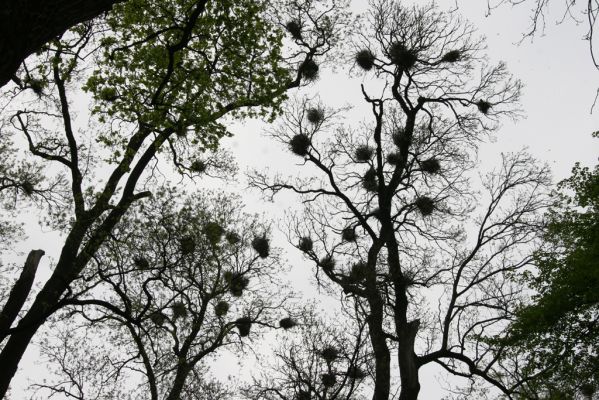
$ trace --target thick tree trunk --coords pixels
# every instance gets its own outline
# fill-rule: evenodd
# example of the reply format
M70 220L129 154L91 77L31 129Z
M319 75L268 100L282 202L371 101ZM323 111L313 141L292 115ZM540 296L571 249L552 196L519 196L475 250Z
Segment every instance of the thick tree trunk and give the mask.
M10 336L4 348L0 354L0 364L2 367L2 372L0 375L0 399L4 398L8 389L10 383L17 370L20 361L31 340L39 328L46 320L53 306L57 304L62 294L68 288L68 283L55 272L37 296L30 309L19 322L16 328L16 332Z
M91 19L111 9L114 4L126 0L2 0L0 8L0 87L10 81L25 58L37 51L47 42L60 35L74 25Z
M18 279L15 283L3 308L0 313L0 344L8 335L8 331L12 325L22 308L30 292L41 257L45 254L43 250L32 250L27 257L24 267Z
M417 400L420 388L418 373L418 366L417 357L414 351L414 345L415 339L419 326L419 320L409 322L403 329L401 333L397 332L400 339L398 350L398 361L400 373L401 384L401 388L399 400Z
M369 333L375 357L375 384L373 400L388 400L390 393L390 354L388 346L386 342L386 337L382 328L383 324L383 309L381 299L373 301L369 301L370 305L370 314L368 318Z

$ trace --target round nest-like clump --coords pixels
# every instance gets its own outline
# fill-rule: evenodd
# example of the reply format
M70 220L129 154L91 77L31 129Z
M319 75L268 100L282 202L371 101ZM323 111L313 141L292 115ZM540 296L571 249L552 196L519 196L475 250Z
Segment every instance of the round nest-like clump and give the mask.
M268 239L266 237L262 236L263 237L257 237L253 239L251 244L253 249L257 252L260 258L266 258L269 256L270 248Z
M339 355L338 351L335 347L331 346L327 346L321 350L320 355L325 361L330 362L331 362L337 359Z
M366 374L360 368L355 366L351 366L348 370L347 375L350 378L355 380L359 380L365 378Z
M319 67L313 59L308 59L301 63L299 70L303 78L309 81L313 81L317 79L319 74Z
M224 228L216 222L211 221L207 223L204 227L204 233L211 244L215 244L219 242L222 238L225 232Z
M240 336L242 337L246 337L249 335L251 328L252 322L251 318L247 317L240 317L242 318L238 318L235 322L237 328Z
M343 241L350 242L355 242L357 238L357 236L354 228L350 227L349 227L342 229L342 234L341 234Z
M195 249L196 244L194 238L188 235L183 237L180 240L180 249L182 254L185 255L193 253Z
M308 252L312 251L313 247L313 242L311 238L309 237L302 237L299 242L298 247L302 252Z
M362 184L363 188L370 192L377 192L378 188L378 184L375 171L371 166L366 172L363 177Z
M232 245L238 244L241 240L240 235L235 232L230 231L232 232L226 232L225 238L228 243Z
M433 158L422 161L420 164L421 169L425 172L431 174L435 174L439 172L440 168L440 164L438 160L434 158Z
M365 50L361 50L355 55L355 60L358 65L359 66L366 71L370 71L373 67L374 65L375 57L373 53L369 50L367 49L363 49Z
M159 312L155 312L151 314L149 318L155 325L162 326L164 323L166 319L165 315L163 313Z
M292 328L296 326L297 324L295 320L290 317L288 317L281 319L279 322L279 326L284 329L287 330Z
M299 390L297 396L297 400L311 400L311 395L309 391L301 390Z
M492 106L490 102L483 100L479 100L476 104L479 111L484 114L487 115L491 107Z
M396 65L403 70L408 70L412 68L416 63L418 59L417 54L414 50L408 49L403 43L397 42L391 45L389 49L389 56L392 62Z
M194 160L190 166L190 170L197 173L204 173L207 167L204 161L200 160Z
M336 381L336 377L334 373L330 372L328 373L322 374L321 377L322 384L326 387L331 387L335 385Z
M141 270L145 270L149 269L150 265L148 260L145 257L141 256L136 256L134 259L134 263L137 268Z
M313 124L317 124L321 122L324 118L324 113L322 109L318 108L311 108L306 111L306 115L309 122Z
M235 273L227 274L225 272L224 279L228 282L229 286L229 290L232 295L236 297L240 297L243 295L243 291L246 289L249 284L249 278L246 277L239 273Z
M173 320L181 317L184 318L187 316L187 310L183 302L176 302L172 304L171 308L173 316Z
M28 180L26 180L22 182L20 186L27 196L31 196L34 192L35 189L33 184Z
M354 282L359 282L363 281L366 277L367 271L367 267L366 263L362 262L359 262L352 265L350 271L349 278Z
M435 205L434 200L429 197L425 196L421 196L416 199L415 203L414 203L422 215L426 216L431 215L435 208Z
M308 155L309 149L311 145L311 140L308 135L301 133L303 134L297 134L292 137L289 143L290 149L293 153L299 156L304 156Z
M215 314L217 317L221 317L225 316L228 312L230 307L228 302L227 302L223 300L217 303L214 308Z
M411 145L411 139L409 135L402 129L398 129L392 134L392 138L393 142L397 147L402 148L406 147Z
M594 394L596 391L596 387L591 383L586 383L582 385L581 385L580 389L581 393L584 396L590 399Z
M397 165L400 163L401 157L399 153L397 152L393 152L388 154L386 159L389 164L393 165Z
M458 50L451 50L444 54L442 58L441 59L442 62L455 63L453 62L461 61L460 60L462 56L461 52Z
M373 149L370 147L366 145L362 145L358 147L357 148L355 152L355 157L358 162L366 162L370 161L373 155Z
M292 20L288 22L287 22L285 26L287 31L288 31L295 40L301 40L302 38L302 27L300 23L296 20Z
M336 262L331 256L325 256L319 261L320 267L327 271L331 271L334 269Z

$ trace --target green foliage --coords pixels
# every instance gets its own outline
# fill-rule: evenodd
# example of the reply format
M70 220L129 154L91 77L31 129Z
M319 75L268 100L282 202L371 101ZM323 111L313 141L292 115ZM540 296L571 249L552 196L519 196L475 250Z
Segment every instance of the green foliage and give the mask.
M140 122L157 130L171 129L184 136L188 129L193 133L191 142L207 148L216 148L219 138L228 134L225 127L215 120L230 110L229 106L250 105L259 107L232 111L235 116L272 116L283 98L282 86L289 81L288 71L281 66L281 32L264 18L267 2L250 0L208 2L202 13L201 2L186 0L161 2L159 7L147 0L132 0L117 5L107 19L107 32L101 40L102 49L97 68L87 82L85 89L92 93L97 101L94 112L100 115L102 120L116 119L132 122ZM116 132L109 132L100 138L107 144L119 143Z
M532 303L520 309L516 320L510 328L506 343L524 349L530 353L530 364L528 368L532 371L550 367L550 372L541 375L542 380L535 384L549 392L556 388L572 393L599 382L599 327L597 323L599 300L599 201L599 165L591 170L576 163L571 177L561 182L555 195L556 202L547 215L548 223L544 238L545 246L534 254L539 271L535 276L528 274L525 278L537 293L532 299Z

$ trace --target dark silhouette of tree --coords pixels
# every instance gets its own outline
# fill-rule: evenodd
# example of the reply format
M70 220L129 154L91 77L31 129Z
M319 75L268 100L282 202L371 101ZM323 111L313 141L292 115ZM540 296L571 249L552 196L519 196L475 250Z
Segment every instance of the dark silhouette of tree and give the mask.
M47 218L51 227L62 230L65 240L52 274L37 293L30 307L7 333L0 356L3 372L0 378L0 397L4 396L21 358L34 335L50 315L69 299L71 287L133 203L151 195L146 184L159 179L162 166L171 167L182 174L196 178L211 167L208 155L228 131L221 121L224 117L273 116L288 89L300 86L308 77L304 65L316 65L318 56L327 52L338 31L337 7L316 11L318 18L303 16L311 33L304 41L292 43L294 53L288 56L281 43L282 32L268 16L267 2L245 1L200 2L181 0L165 3L163 7L153 8L144 2L127 2L104 20L76 26L25 68L27 84L16 88L9 102L9 123L27 142L31 156L62 169L68 179L69 203L49 208ZM94 98L91 119L81 121L71 109L76 95L82 96L81 88Z
M366 334L366 323L353 313L353 319L360 322L345 324L338 317L334 322L318 315L314 310L307 310L301 320L297 321L297 326L286 332L282 332L273 358L265 361L269 368L262 371L262 375L256 378L253 385L243 391L247 399L264 400L307 400L311 399L354 400L365 398L363 394L366 382L370 380L370 357Z
M499 118L516 115L520 84L509 76L503 64L490 66L481 54L482 44L473 34L473 29L454 14L439 12L434 6L406 7L393 0L374 1L367 19L356 34L352 49L356 65L379 83L371 90L362 85L364 99L372 111L371 122L361 128L343 126L342 111L330 110L313 100L303 100L287 108L280 124L272 133L316 175L293 179L254 172L251 183L269 198L284 190L300 194L306 212L289 220L295 245L316 265L317 280L339 286L346 295L363 300L374 359L374 400L390 398L391 356L396 357L401 386L399 399L416 399L420 390L419 368L434 362L454 375L484 381L510 396L521 384L503 379L505 366L498 361L501 349L490 346L479 338L502 328L512 315L521 290L509 277L532 262L528 251L540 230L539 215L546 203L542 194L549 182L546 170L525 154L503 155L500 167L483 178L481 194L473 190L473 173L476 169L475 154L480 142L498 127Z
M70 359L79 358L76 365L89 365L102 376L114 376L113 384L105 386L104 390L111 391L113 387L130 388L127 394L152 399L194 398L188 395L202 385L209 365L205 360L215 355L220 348L229 347L232 351L243 352L243 344L258 334L262 327L279 328L278 320L287 317L285 287L275 282L282 271L277 252L269 248L269 254L265 257L255 249L256 238L269 238L269 229L254 216L244 213L241 203L222 194L197 194L184 198L171 187L157 192L153 198L142 202L125 216L76 282L61 314L69 315L68 324L101 342L103 336L111 338L112 349L99 359L86 354L64 355ZM52 348L52 342L46 343L47 354L55 354L76 352L73 340L68 344L70 332L64 332L65 336ZM60 383L43 385L50 393L65 390L64 380L70 376L58 357L53 357L62 370ZM68 391L79 390L85 398L93 394L86 391L100 389L89 385L88 376L79 383L71 380ZM241 319L247 319L247 332L243 331ZM129 372L119 376L119 370ZM141 382L134 386L130 382Z
M500 338L496 343L508 346L512 350L505 355L517 357L525 354L525 362L521 370L514 371L528 378L524 398L551 398L559 393L568 398L574 398L577 392L590 398L599 384L599 356L597 352L599 333L597 310L599 303L599 271L597 264L599 249L599 167L591 169L576 164L571 177L561 182L554 197L555 201L547 215L547 227L544 236L544 246L534 254L537 270L524 276L535 292L531 300L519 310L505 337Z
M64 0L50 0L46 1L32 0L23 1L19 0L7 0L2 3L2 10L0 14L0 52L3 56L0 65L0 88L16 77L15 75L22 62L30 55L41 50L43 46L76 25L94 18L111 10L113 5L124 0L88 0L84 1Z

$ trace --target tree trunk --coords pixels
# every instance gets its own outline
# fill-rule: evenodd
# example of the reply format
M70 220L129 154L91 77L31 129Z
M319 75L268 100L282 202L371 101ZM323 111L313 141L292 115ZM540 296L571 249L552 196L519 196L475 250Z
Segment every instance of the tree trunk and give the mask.
M37 51L47 42L62 34L71 27L77 24L91 19L111 9L114 4L126 0L3 0L0 10L0 87L10 81L25 58Z
M24 267L18 279L13 286L10 293L7 301L0 314L0 344L8 335L8 331L12 325L22 308L30 292L41 257L45 254L43 250L32 250L27 257Z
M398 361L400 373L401 384L401 388L399 400L417 400L420 388L418 373L418 368L417 357L414 351L414 344L416 335L420 324L418 319L409 323L398 332L400 339L398 350Z
M390 393L390 353L386 341L386 337L382 328L383 324L383 310L382 303L380 299L374 301L370 300L370 314L367 319L369 328L369 333L375 357L375 386L372 400L388 400Z

